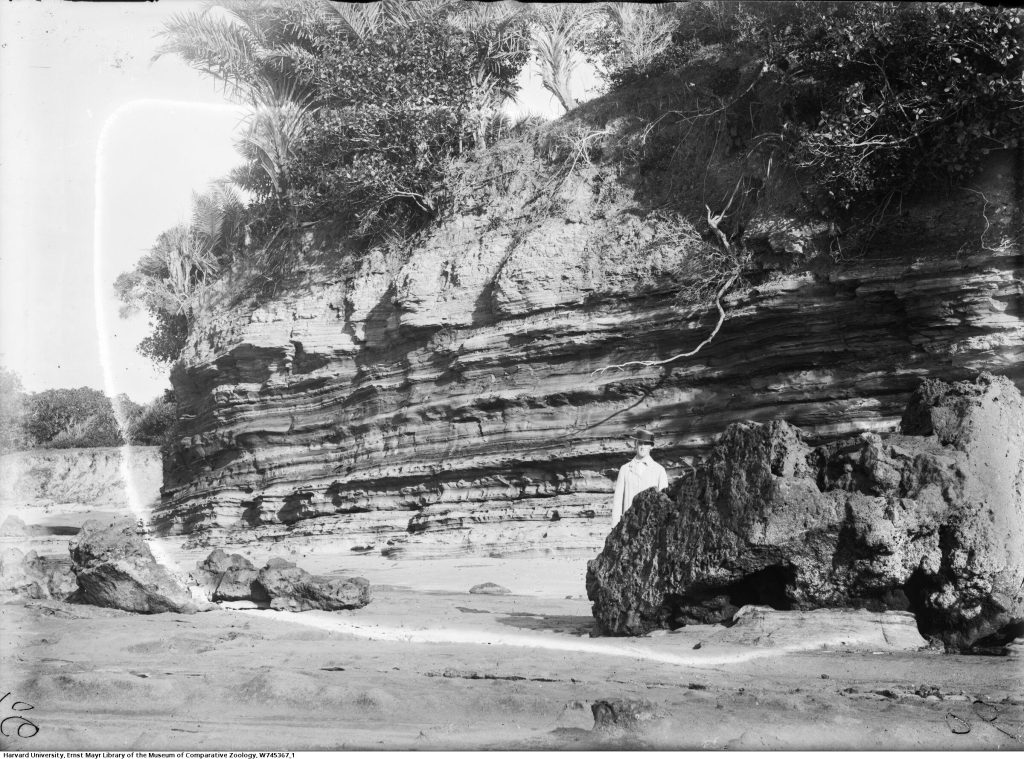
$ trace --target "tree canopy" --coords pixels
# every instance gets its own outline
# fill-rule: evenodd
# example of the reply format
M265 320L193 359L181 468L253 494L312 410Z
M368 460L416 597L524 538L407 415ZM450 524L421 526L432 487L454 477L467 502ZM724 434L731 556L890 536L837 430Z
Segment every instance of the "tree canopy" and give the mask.
M15 372L0 367L0 453L39 447L58 448L119 446L127 442L136 445L159 445L165 443L174 428L175 410L173 396L168 392L144 405L135 404L124 394L111 399L102 392L88 387L49 389L34 393L24 392L20 378Z

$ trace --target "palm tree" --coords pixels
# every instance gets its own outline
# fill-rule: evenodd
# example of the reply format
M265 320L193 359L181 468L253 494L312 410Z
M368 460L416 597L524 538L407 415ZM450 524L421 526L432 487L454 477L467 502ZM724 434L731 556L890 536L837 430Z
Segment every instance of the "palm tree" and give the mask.
M222 84L228 96L252 108L241 143L242 154L265 173L276 193L281 197L287 189L287 166L293 145L303 131L308 115L317 108L312 85L302 66L314 59L318 38L328 24L321 0L305 0L286 6L264 0L243 3L238 0L223 0L210 3L200 11L188 11L174 15L161 32L166 39L154 58L175 53L196 69L211 76Z
M240 102L255 105L278 101L286 92L300 98L309 96L313 90L300 70L300 63L315 54L317 29L313 25L322 0L302 0L287 6L265 0L212 0L201 11L188 11L172 15L161 34L165 39L153 59L169 54L178 55L194 68L221 82L228 96Z
M142 306L154 313L191 316L201 299L207 280L218 268L206 239L187 224L180 224L161 233L152 247L138 262L134 270L119 275L114 286L124 304L121 310L122 317L132 315Z
M471 73L472 89L469 98L469 117L473 125L474 143L477 148L486 148L488 128L501 119L500 109L503 102L513 97L518 89L517 84L501 85L509 79L500 75L521 56L525 56L529 46L525 12L519 4L506 1L487 3L472 2L454 6L448 20L452 26L469 34L479 47L480 53L476 67Z
M556 97L566 111L574 109L578 102L572 91L573 76L580 62L579 46L595 19L596 11L593 6L568 4L545 4L532 9L531 35L533 48L539 65L543 86Z
M203 193L192 192L192 213L190 225L202 238L208 240L208 246L213 257L221 268L229 263L244 241L245 233L245 203L234 183L223 178L212 183L207 191Z
M139 261L133 270L119 275L114 286L124 304L121 314L126 317L142 306L152 312L191 317L202 300L208 283L226 267L244 238L244 203L230 182L222 180L212 184L208 193L193 193L193 207L190 221L175 226L161 233L152 247Z

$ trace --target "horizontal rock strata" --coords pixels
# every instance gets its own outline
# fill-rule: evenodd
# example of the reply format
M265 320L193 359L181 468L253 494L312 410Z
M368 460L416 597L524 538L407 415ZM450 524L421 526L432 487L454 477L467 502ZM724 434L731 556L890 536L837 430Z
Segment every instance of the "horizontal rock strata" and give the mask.
M654 456L678 477L731 422L785 419L820 439L894 428L909 395L925 376L955 381L989 369L1024 384L1024 315L1013 162L1000 164L982 178L981 190L912 202L858 257L843 261L820 240L799 241L814 265L783 266L794 244L767 221L747 233L758 274L722 301L729 317L714 340L693 357L661 367L594 372L627 361L665 358L697 347L715 325L715 310L690 312L676 305L672 281L687 251L653 244L661 231L656 213L637 210L621 186L614 202L603 201L616 183L584 172L550 191L559 210L531 214L531 176L541 183L536 156L521 146L522 155L492 156L478 171L513 174L506 192L481 189L476 212L463 201L454 217L431 230L404 261L371 249L351 275L314 275L258 307L224 308L200 322L172 379L183 417L182 436L165 461L163 500L152 525L165 534L191 533L197 541L283 540L304 536L333 536L341 550L380 552L398 557L598 548L607 533L614 473L630 454L622 435L641 425L654 430L660 442Z

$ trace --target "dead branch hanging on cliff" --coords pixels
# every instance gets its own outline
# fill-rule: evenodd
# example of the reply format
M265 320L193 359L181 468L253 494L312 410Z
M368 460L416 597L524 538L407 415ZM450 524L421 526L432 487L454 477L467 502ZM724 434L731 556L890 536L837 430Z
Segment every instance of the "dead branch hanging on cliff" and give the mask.
M731 258L734 264L730 274L716 292L714 302L719 314L717 322L710 335L692 350L661 360L645 360L631 361L599 368L591 372L591 376L614 370L622 370L633 366L646 368L666 365L679 359L694 356L716 337L727 317L726 312L722 305L722 299L741 274L741 263L724 231L720 227L721 221L725 218L735 199L742 183L741 177L722 212L714 215L709 206L705 205L708 225L726 255Z
M692 356L697 353L714 339L723 325L727 315L721 303L722 297L735 282L740 272L735 272L729 277L716 294L715 305L719 312L719 317L717 323L709 336L691 351L685 352L660 361L632 361L600 368L591 372L591 375L602 374L608 371L623 369L631 366L650 367L665 365L679 359Z

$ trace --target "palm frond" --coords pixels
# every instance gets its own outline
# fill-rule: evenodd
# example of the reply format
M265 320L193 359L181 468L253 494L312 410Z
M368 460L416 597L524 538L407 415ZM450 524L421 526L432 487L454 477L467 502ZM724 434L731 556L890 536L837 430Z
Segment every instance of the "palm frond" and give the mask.
M153 59L175 53L196 69L213 77L222 83L229 97L257 104L264 102L269 93L279 92L295 83L304 84L304 78L298 73L302 64L309 62L312 50L296 24L283 18L275 5L265 2L241 3L236 0L221 0L198 11L187 11L173 15L160 33L165 39ZM309 91L309 86L299 86L304 93Z
M556 97L567 111L576 107L576 101L571 91L571 78L578 64L573 55L569 42L555 31L541 27L534 32L534 48L540 63L540 71L543 86Z
M131 289L128 294L138 302L146 302L172 314L188 313L195 305L205 288L208 278L216 271L217 265L208 240L189 225L180 224L162 233L148 253L140 260L136 267L137 277L130 282Z
M210 13L208 8L201 11L189 11L173 15L166 24L161 34L168 39L158 49L153 59L169 54L177 54L193 67L218 79L232 97L245 96L248 84L259 65L258 59L261 46L258 39L243 25L237 23L230 18Z
M309 104L282 98L279 102L259 107L250 117L247 129L239 144L244 156L262 169L267 176L277 194L282 195L288 187L287 174L294 147L305 131L309 115L314 108Z
M522 6L509 0L498 0L494 2L465 2L457 4L453 14L450 18L450 23L459 28L471 32L478 29L497 26L524 15L525 11Z
M329 11L330 21L336 30L345 35L359 41L364 41L380 30L386 18L381 13L381 1L366 3L327 2L322 6Z
M582 38L590 27L597 12L592 6L566 4L543 4L531 9L533 32L533 45L540 67L543 86L555 96L567 111L573 109L577 102L571 91L572 76L578 66L580 58L577 49Z
M211 184L205 193L193 193L192 214L190 225L193 234L208 241L208 247L219 262L230 257L231 249L238 241L243 231L245 205L233 184L227 180L219 180Z
M464 0L418 0L414 3L407 0L380 0L381 10L388 20L400 26L406 26L440 20L444 19L461 5Z

